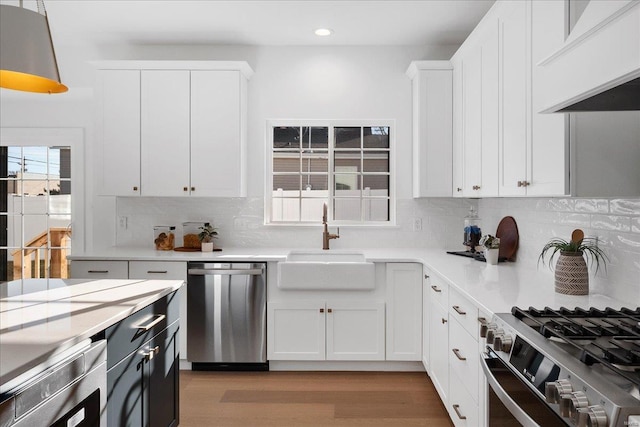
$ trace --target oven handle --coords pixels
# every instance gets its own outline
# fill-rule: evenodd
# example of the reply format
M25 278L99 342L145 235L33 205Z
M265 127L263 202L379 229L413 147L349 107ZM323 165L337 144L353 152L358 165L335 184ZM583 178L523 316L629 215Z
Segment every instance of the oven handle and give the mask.
M516 419L525 427L539 427L539 425L521 408L517 404L502 387L493 375L486 361L487 359L487 355L483 353L480 358L482 368L485 374L487 381L494 392L503 404Z

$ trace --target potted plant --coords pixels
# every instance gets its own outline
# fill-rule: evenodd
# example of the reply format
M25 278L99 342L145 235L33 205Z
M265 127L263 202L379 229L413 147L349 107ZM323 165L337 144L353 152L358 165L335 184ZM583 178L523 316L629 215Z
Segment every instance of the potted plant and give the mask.
M201 243L201 248L202 252L209 252L213 251L213 241L217 236L217 230L209 223L205 223L204 226L197 227L200 231L198 237Z
M484 247L484 254L486 262L491 265L497 265L499 256L500 239L494 236L487 234L480 239L479 244Z
M584 237L582 230L576 229L573 233L570 241L557 237L550 240L543 248L538 261L544 263L548 255L550 268L552 259L559 253L559 257L555 267L555 292L572 295L587 295L589 291L589 275L587 261L592 267L595 263L595 273L599 270L601 263L606 269L607 255L597 244L597 238Z

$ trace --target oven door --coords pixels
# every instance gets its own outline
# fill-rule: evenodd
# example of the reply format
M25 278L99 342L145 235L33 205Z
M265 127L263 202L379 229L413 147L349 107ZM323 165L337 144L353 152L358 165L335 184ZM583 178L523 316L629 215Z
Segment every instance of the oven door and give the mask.
M549 407L547 403L543 400L496 355L490 353L481 355L481 364L489 385L488 404L488 416L489 426L523 426L528 427L541 426L548 427L559 426L564 427L568 425L562 418Z

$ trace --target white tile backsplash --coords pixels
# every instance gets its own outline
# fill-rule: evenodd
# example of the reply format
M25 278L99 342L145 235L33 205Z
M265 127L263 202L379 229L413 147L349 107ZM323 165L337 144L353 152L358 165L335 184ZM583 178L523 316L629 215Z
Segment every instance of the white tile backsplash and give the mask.
M630 302L630 306L640 306L640 199L600 199L556 198L508 198L494 199L489 198L479 200L478 204L483 232L494 232L500 220L505 216L513 216L518 224L520 240L517 258L518 263L536 268L549 268L538 263L539 252L549 239L556 236L569 239L574 228L582 228L586 236L597 238L610 259L606 269L602 269L596 273L591 268L591 292L607 294Z
M219 236L216 244L222 247L263 247L322 248L322 227L319 214L318 224L314 226L286 226L264 225L264 200L260 198L120 198L116 199L116 215L128 217L128 230L117 229L116 246L153 246L153 225L176 225L176 238L179 246L182 239L181 223L188 221L210 221L218 228ZM331 242L331 248L386 247L443 247L461 249L463 220L471 205L477 206L477 200L444 199L407 199L397 200L397 227L340 227L341 238ZM422 231L413 231L413 218L422 218ZM335 232L335 226L330 226L331 232Z

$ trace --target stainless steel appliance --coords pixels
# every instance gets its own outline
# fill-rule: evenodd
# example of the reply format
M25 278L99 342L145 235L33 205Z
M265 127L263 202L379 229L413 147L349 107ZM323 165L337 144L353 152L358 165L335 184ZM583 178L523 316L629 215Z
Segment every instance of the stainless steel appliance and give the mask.
M69 356L27 379L24 379L0 396L0 426L5 427L39 426L48 427L90 427L106 426L106 341L102 340L91 343L86 341Z
M640 426L640 308L615 310L581 309L536 310L532 308L525 310L514 307L511 314L496 314L486 329L487 351L480 360L489 385L488 424L499 426L519 425L532 426L576 425L581 426L614 426L619 427Z
M207 263L189 262L188 267L187 296L187 359L191 362L193 370L225 369L230 370L268 370L266 355L266 263Z

